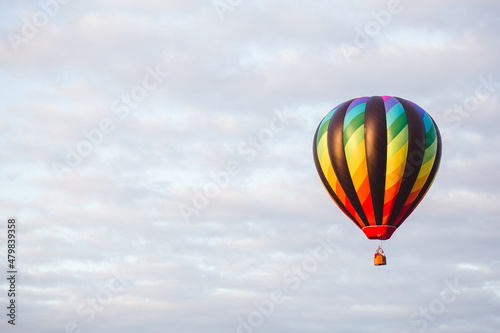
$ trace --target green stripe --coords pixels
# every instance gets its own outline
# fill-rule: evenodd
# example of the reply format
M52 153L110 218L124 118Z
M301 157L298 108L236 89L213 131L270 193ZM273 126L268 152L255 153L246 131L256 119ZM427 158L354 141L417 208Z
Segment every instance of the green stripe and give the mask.
M327 122L323 123L318 132L317 139L317 143L319 143L319 141L323 135L327 132L329 123L330 121L328 120Z
M351 121L348 125L344 127L344 131L343 135L344 141L344 145L346 145L352 135L357 131L360 126L364 125L364 112L362 112L354 118Z
M426 147L430 146L434 141L435 139L436 141L437 135L436 130L434 126L432 126L428 132L426 134Z
M429 130L426 134L426 149L425 151L423 160L422 165L429 161L436 153L437 147L437 134L434 126L431 126ZM429 120L431 119L427 117Z
M318 131L317 140L317 144L323 135L328 129L329 121L330 123L331 118L336 110L337 109L334 109L328 113L323 119Z
M367 103L362 103L349 110L349 112L345 114L343 127L344 131L348 125L350 125L351 122L361 114L363 114L365 110L366 104Z
M399 102L393 106L386 114L387 124L388 128L401 114L404 114L404 109L402 105Z
M436 154L437 148L437 140L434 140L434 141L430 146L426 148L422 164L423 165L433 158Z
M317 152L318 158L321 162L321 157L326 149L327 149L327 145L320 145L319 143L321 139L318 135L318 140L316 145L317 147ZM326 135L326 134L327 133L323 134Z
M391 147L390 152L388 149L387 157L388 159L395 155L407 142L408 140L408 130L407 125L403 130L399 132L398 136L391 141Z
M403 130L407 125L407 121L406 114L402 113L388 128L387 138L387 142L390 143L394 138L398 136L402 129Z
M364 137L364 126L360 126L351 136L347 143L345 145L344 149L346 157L346 160L349 161L351 157L355 150L362 141L363 141Z
M422 162L422 165L429 161L430 159L436 155L437 149L437 136L436 129L433 125L427 133L425 137L425 149L424 158Z

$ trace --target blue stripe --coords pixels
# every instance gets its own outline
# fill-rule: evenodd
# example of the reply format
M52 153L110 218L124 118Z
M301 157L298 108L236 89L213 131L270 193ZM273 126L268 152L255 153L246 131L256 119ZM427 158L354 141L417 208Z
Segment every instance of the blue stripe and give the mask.
M398 103L393 106L387 113L386 115L387 119L387 128L389 128L396 119L403 113L404 113L404 109L401 103L398 102Z
M432 121L426 112L425 114L424 112L423 119L426 133L428 132L433 125Z
M344 120L343 129L345 130L346 128L353 119L357 116L365 111L366 103L361 103L363 104L360 104L351 109L349 113L346 114Z

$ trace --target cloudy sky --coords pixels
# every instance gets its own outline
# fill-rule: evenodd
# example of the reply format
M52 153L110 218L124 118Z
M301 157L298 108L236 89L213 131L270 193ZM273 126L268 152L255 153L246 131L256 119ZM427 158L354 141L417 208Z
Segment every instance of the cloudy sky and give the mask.
M25 332L171 332L175 333L414 332L500 332L499 190L500 134L494 124L500 120L500 83L499 2L491 0L467 1L356 0L352 1L174 0L43 0L0 3L0 164L1 198L0 251L2 276L7 275L7 217L18 218L16 328L7 323L7 280L0 282L1 331ZM316 174L312 154L312 140L319 121L336 105L351 98L376 95L394 95L416 102L433 116L443 135L443 158L437 178L422 204L384 246L389 265L373 267L373 253L379 243L368 239L332 202Z

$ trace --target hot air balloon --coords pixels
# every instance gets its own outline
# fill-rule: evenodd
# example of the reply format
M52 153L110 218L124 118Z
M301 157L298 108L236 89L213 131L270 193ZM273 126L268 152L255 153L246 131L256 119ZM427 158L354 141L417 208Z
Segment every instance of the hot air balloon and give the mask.
M415 103L398 97L384 96L373 96L353 99L340 104L328 113L320 123L314 137L313 150L315 165L321 181L335 203L364 233L370 239L387 240L415 209L428 191L436 176L441 158L441 138L437 125L430 115ZM375 253L375 265L385 265L385 254ZM383 260L378 258L377 254L383 256Z

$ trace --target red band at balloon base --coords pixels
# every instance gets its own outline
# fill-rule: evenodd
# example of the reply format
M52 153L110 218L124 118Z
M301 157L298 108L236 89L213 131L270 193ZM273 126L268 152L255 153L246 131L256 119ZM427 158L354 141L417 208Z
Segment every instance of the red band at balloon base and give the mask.
M370 226L362 228L362 230L369 239L375 239L386 240L390 238L396 229L396 227L392 226Z

